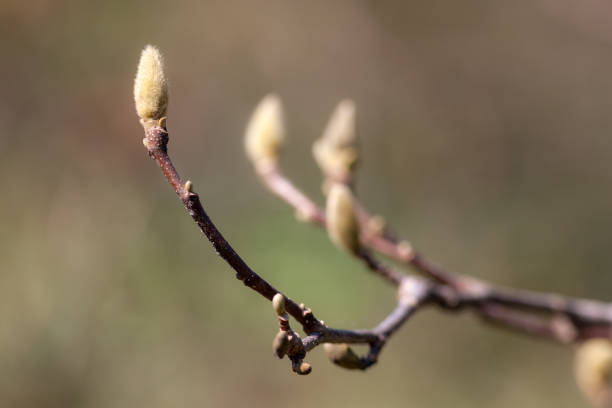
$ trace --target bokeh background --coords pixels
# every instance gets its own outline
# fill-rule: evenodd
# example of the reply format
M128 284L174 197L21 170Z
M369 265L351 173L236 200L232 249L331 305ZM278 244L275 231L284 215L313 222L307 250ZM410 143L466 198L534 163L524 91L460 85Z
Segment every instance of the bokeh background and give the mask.
M270 345L277 326L269 303L243 287L205 241L141 145L142 133L133 108L132 83L140 51L146 43L156 44L165 54L171 86L169 116L170 150L181 174L192 180L212 218L253 268L294 299L304 302L330 325L348 328L373 327L394 305L393 291L329 243L323 231L295 222L292 211L262 189L243 153L242 134L253 107L268 91L278 92L285 104L290 138L282 164L293 180L321 203L320 176L310 156L310 145L322 130L335 104L346 96L356 100L363 153L358 189L363 201L436 262L453 270L512 286L610 300L612 221L612 3L592 0L453 1L149 1L2 0L0 12L0 407L322 406L516 407L586 407L572 376L573 349L485 326L471 315L450 315L431 309L418 313L388 345L377 366L364 373L343 371L328 363L321 349L308 355L314 372L305 378L291 374L287 361L273 358Z

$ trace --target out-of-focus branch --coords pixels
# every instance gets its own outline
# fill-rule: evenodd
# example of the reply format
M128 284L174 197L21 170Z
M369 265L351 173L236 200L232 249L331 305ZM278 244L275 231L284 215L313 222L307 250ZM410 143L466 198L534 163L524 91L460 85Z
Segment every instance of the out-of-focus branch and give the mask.
M325 225L325 212L315 203L298 189L294 185L290 180L283 175L276 163L263 163L256 167L256 171L267 187L280 198L295 209L297 217L303 220L317 224L324 227Z
M406 275L379 262L365 247L369 248L412 267L433 281L432 291L444 294L438 303L445 308L458 309L468 306L488 322L528 334L535 334L564 342L573 342L595 337L612 339L612 304L591 300L570 298L555 294L542 293L498 287L474 278L449 272L435 265L415 250L408 241L398 238L376 216L372 216L365 206L355 199L354 209L360 228L361 250L351 251L369 267L394 285L398 285ZM354 125L339 123L343 120L352 120L354 114L339 113L342 103L333 116L323 138L315 144L315 157L325 176L324 191L328 192L333 183L346 183L354 179L352 173L356 155L354 148ZM300 218L325 228L330 229L329 216L311 199L299 190L283 173L278 163L278 156L274 155L270 160L253 160L256 172L269 190L293 207Z
M414 250L407 241L396 239L386 228L383 235L372 232L371 225L373 218L358 201L358 218L361 225L361 238L362 243L380 253L412 266L424 274L430 276L440 283L452 283L457 278L435 266ZM255 170L266 187L278 197L295 209L298 219L324 227L326 223L325 211L299 189L285 176L277 162L265 162L255 166Z

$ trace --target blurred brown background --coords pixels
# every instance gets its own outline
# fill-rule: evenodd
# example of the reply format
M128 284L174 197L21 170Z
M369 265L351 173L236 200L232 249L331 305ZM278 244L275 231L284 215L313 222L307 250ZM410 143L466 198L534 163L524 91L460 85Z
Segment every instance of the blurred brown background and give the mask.
M273 359L270 345L277 325L268 302L240 285L202 237L141 145L142 132L133 109L132 82L141 48L151 42L165 53L171 86L169 121L171 152L181 174L191 179L213 219L249 264L293 298L306 303L330 325L349 328L372 327L394 306L393 291L331 245L323 232L294 221L292 211L262 189L243 153L242 134L251 110L263 95L274 90L284 99L290 139L282 161L288 175L320 201L319 174L310 157L310 144L321 132L333 107L343 97L353 97L358 107L358 125L364 151L358 187L362 199L433 260L446 267L508 285L610 300L612 182L612 4L604 1L539 0L525 1L237 1L215 2L4 0L0 7L0 192L0 407L320 406L527 407L586 405L573 382L571 348L494 329L467 315L453 316L428 309L416 315L385 349L378 365L365 373L344 371L329 364L320 349L309 356L314 372L304 379L291 373L287 361Z

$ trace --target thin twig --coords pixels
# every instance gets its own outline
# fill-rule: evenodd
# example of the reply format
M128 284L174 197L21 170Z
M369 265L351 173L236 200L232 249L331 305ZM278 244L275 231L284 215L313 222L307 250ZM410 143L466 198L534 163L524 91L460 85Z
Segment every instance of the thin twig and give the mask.
M361 358L361 369L366 369L376 362L379 354L389 338L405 323L407 319L429 301L433 293L431 285L423 279L413 276L406 276L400 283L398 291L398 303L395 309L375 328L367 330L339 330L326 327L320 331L304 338L303 343L305 350L310 350L322 343L367 343L370 347L368 354Z
M215 250L236 272L236 278L242 281L247 286L259 293L270 301L279 291L253 271L242 259L231 246L216 227L202 207L198 194L192 191L191 183L183 183L170 158L167 151L168 135L166 129L161 126L145 126L145 135L144 144L152 158L157 162L168 181L197 225L213 246ZM286 297L286 308L288 313L301 323L307 333L316 330L320 325L317 319L311 314L305 317L301 308L293 301Z

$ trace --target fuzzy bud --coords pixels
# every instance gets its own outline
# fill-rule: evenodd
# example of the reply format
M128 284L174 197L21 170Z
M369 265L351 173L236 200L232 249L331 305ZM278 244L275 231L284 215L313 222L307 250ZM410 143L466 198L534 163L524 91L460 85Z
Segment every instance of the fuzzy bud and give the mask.
M359 227L354 208L354 197L350 190L346 185L339 183L334 183L330 189L327 199L326 209L327 227L328 234L333 243L339 247L354 253L358 252L360 248L359 237Z
M333 113L323 134L322 139L326 140L331 146L338 148L352 146L356 143L355 120L355 103L347 98L339 103Z
M265 162L275 163L278 159L285 137L285 131L282 104L277 95L269 94L259 103L251 117L246 130L245 141L245 146L247 154L253 163L258 164Z
M362 369L362 365L361 360L353 350L346 344L340 344L324 343L324 350L326 354L330 361L337 365L346 369Z
M612 402L612 390L610 382L612 375L612 341L605 339L592 339L586 341L580 345L576 353L575 360L575 376L579 387L593 405L602 407L607 406Z
M316 161L321 169L326 175L336 179L347 180L350 176L358 159L358 153L356 140L355 123L355 105L353 101L349 100L343 100L335 109L325 130L322 137L313 144L313 154Z
M275 311L279 316L284 314L285 312L285 300L284 296L280 293L277 293L273 298L272 300L272 304Z
M290 344L288 331L280 330L276 335L273 340L273 351L276 356L281 360L287 352L289 348Z
M155 46L147 45L142 52L135 80L134 93L137 115L144 120L158 120L166 116L168 103L168 85L164 71L164 67L162 55Z

